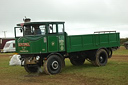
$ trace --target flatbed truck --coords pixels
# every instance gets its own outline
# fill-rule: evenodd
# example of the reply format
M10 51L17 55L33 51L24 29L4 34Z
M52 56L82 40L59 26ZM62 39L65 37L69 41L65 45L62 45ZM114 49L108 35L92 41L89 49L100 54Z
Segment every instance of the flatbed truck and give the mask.
M38 73L41 68L41 66L43 66L44 72L47 74L56 74L60 72L65 65L65 58L69 58L71 63L74 65L80 65L84 64L85 60L87 60L91 62L94 66L104 66L107 64L108 58L111 58L113 49L117 49L120 45L120 36L118 32L114 31L105 31L95 32L94 34L76 35L69 35L65 32L65 28L64 23L66 22L25 22L23 23L17 24L17 27L14 27L15 33L16 52L21 55L22 66L24 66L25 70L29 73ZM17 35L20 33L21 33L21 35ZM16 32L19 31L20 29L20 32Z

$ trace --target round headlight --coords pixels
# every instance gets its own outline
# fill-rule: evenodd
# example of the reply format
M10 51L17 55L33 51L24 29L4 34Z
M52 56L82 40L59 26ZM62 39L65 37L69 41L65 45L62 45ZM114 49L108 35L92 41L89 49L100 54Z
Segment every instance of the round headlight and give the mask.
M36 56L36 60L39 60L40 58L40 56Z

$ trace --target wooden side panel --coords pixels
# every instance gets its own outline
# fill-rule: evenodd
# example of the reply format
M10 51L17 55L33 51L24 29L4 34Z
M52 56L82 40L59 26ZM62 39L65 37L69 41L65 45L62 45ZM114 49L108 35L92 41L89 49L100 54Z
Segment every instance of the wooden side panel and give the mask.
M83 35L68 36L67 37L67 42L66 44L67 48L67 52L73 52L78 51L91 50L100 48L104 47L107 48L112 47L116 47L120 46L120 42L119 33L107 33L105 34L97 34Z

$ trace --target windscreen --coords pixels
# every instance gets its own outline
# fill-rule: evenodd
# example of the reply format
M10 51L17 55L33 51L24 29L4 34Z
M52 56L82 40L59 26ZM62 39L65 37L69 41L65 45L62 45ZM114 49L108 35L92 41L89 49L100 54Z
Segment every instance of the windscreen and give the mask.
M47 27L44 25L30 25L32 26L28 25L30 26L24 26L23 30L24 28L24 35L45 35L46 32L45 28Z

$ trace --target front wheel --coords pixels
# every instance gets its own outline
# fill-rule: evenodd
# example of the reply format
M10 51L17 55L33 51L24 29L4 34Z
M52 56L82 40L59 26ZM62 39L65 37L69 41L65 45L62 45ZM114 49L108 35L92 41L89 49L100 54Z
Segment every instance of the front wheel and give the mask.
M105 51L107 50L101 49L97 51L95 55L95 61L94 62L96 66L105 66L107 64L108 58L108 53Z
M44 63L44 72L47 74L56 74L60 72L62 68L62 59L57 55L51 55Z
M24 65L25 70L29 73L38 73L39 72L39 68L40 68L38 65L34 64L28 64Z
M30 61L26 58L24 61L24 66L25 70L29 73L41 73L42 72L41 65L37 64L29 64L26 62Z

